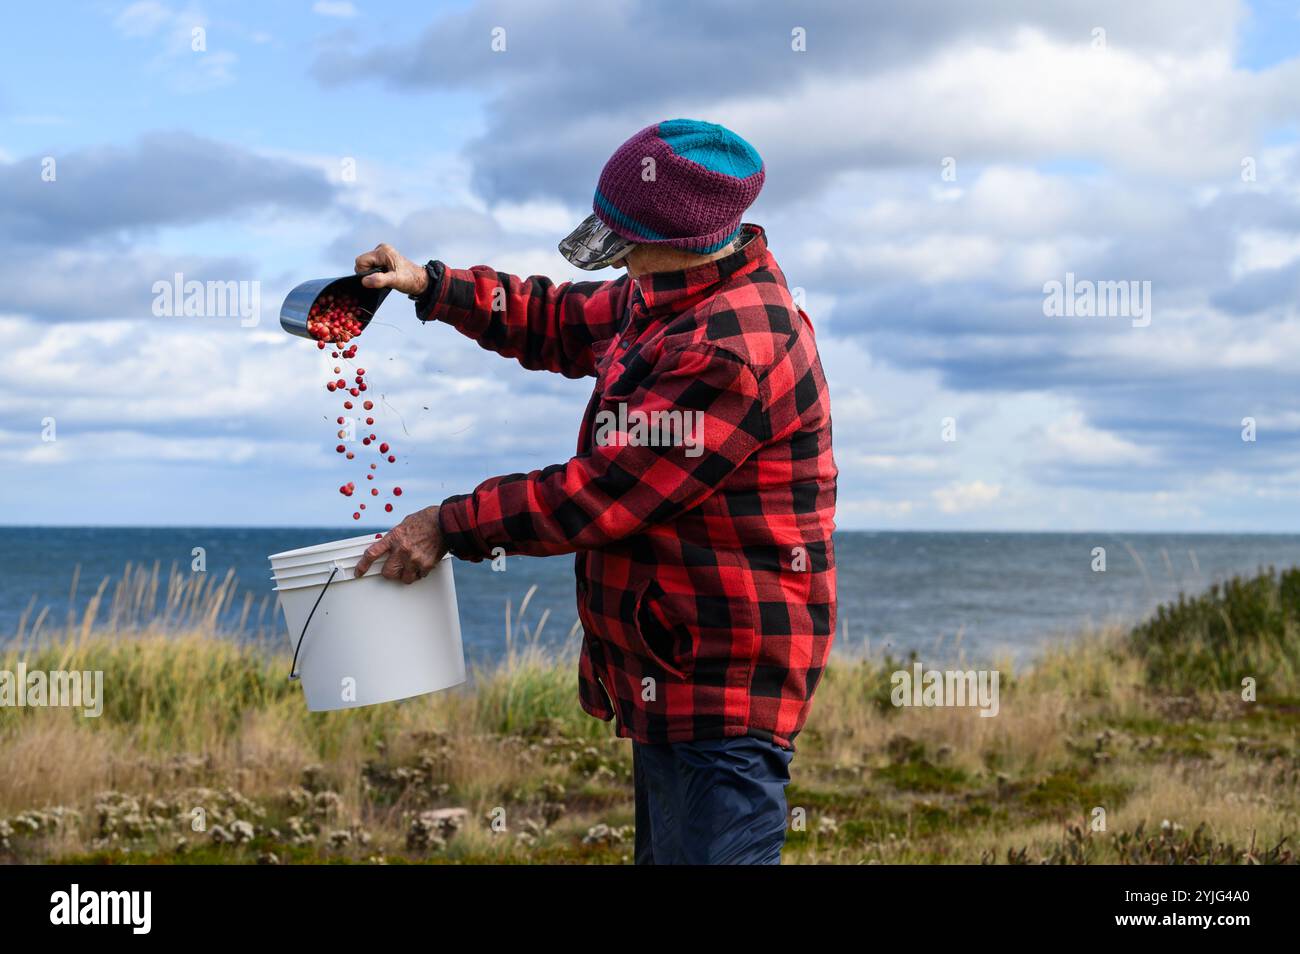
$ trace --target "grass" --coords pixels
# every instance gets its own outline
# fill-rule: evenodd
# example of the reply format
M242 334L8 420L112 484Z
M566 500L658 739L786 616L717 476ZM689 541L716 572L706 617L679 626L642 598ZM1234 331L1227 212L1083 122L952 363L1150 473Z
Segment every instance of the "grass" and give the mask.
M476 672L472 687L335 714L307 712L280 643L232 640L215 626L236 596L232 583L135 568L110 593L102 586L84 615L53 631L40 619L0 657L0 670L103 670L105 711L92 719L73 709L0 707L0 861L200 863L617 863L631 860L632 812L629 745L577 708L573 651L544 652L520 612L511 622L501 665ZM1300 570L1270 571L1168 605L1132 631L1097 631L1050 650L1023 673L1003 664L999 716L981 719L973 709L895 708L889 703L890 673L911 661L836 658L826 672L792 767L786 863L1292 863L1300 819L1300 679L1297 675ZM1254 679L1254 701L1243 700L1242 679ZM106 598L108 624L93 624Z

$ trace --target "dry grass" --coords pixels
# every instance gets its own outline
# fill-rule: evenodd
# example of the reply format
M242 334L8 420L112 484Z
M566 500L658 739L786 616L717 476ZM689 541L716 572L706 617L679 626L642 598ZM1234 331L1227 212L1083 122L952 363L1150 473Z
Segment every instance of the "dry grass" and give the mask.
M615 862L628 860L632 809L628 745L577 709L573 655L541 651L523 605L510 619L508 648L498 669L476 672L472 687L387 705L336 713L307 713L283 653L217 633L216 622L237 597L230 582L193 580L136 569L92 599L87 614L54 630L44 618L0 657L0 668L103 670L106 696L103 716L89 720L75 710L0 708L0 859L273 861L367 860ZM791 863L1050 861L1287 860L1300 825L1300 703L1268 690L1253 704L1221 689L1180 696L1147 684L1144 662L1122 632L1094 632L1049 652L1022 674L1003 663L999 716L981 719L973 709L895 708L885 703L895 662L882 659L836 660L826 674L794 762L789 801L795 817L785 855ZM97 605L107 599L109 626L91 626ZM1097 808L1105 809L1106 832L1087 828ZM462 818L428 814L451 808L467 810ZM204 810L205 830L192 827L195 808Z

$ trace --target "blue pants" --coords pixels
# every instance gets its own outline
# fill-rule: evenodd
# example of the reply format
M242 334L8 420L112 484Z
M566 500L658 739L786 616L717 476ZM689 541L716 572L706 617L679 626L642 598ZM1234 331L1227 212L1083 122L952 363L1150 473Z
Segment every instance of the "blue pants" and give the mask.
M642 864L779 864L786 831L786 795L792 751L750 736L723 739L652 745L633 742L633 759L636 813L635 826L635 863Z

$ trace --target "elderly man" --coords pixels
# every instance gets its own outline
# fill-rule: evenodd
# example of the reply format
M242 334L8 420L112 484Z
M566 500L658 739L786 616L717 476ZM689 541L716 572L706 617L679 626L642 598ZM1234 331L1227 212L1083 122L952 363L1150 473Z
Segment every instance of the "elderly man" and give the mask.
M578 693L582 707L633 741L637 863L779 863L786 827L785 789L793 746L827 661L835 625L835 576L832 537L836 485L829 400L810 321L793 300L760 227L740 221L764 183L764 165L752 145L721 125L674 119L646 128L621 145L602 170L590 215L559 247L579 268L623 267L627 274L613 281L556 284L542 277L518 278L485 266L457 270L435 260L419 267L385 244L356 258L357 271L384 268L364 283L408 293L421 320L438 320L527 368L596 379L572 460L529 473L497 477L408 517L368 550L356 573L386 554L384 575L410 583L448 553L473 562L495 554L576 555L578 612L583 631Z

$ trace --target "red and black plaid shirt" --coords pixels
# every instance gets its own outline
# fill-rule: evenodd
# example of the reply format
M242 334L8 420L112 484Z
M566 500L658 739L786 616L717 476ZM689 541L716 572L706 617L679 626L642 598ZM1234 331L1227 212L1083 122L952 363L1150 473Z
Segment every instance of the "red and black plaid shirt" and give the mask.
M837 473L832 457L829 397L809 320L793 301L760 227L745 226L746 244L726 257L691 269L613 281L556 284L537 276L525 280L481 266L466 270L445 268L420 317L444 320L486 348L517 360L525 367L596 379L572 460L537 471L488 479L469 494L449 497L441 506L440 524L452 554L475 562L497 553L547 555L576 552L579 614L584 633L578 688L583 709L603 719L616 718L617 733L647 744L750 735L791 747L827 661L835 626L835 576L832 535Z

